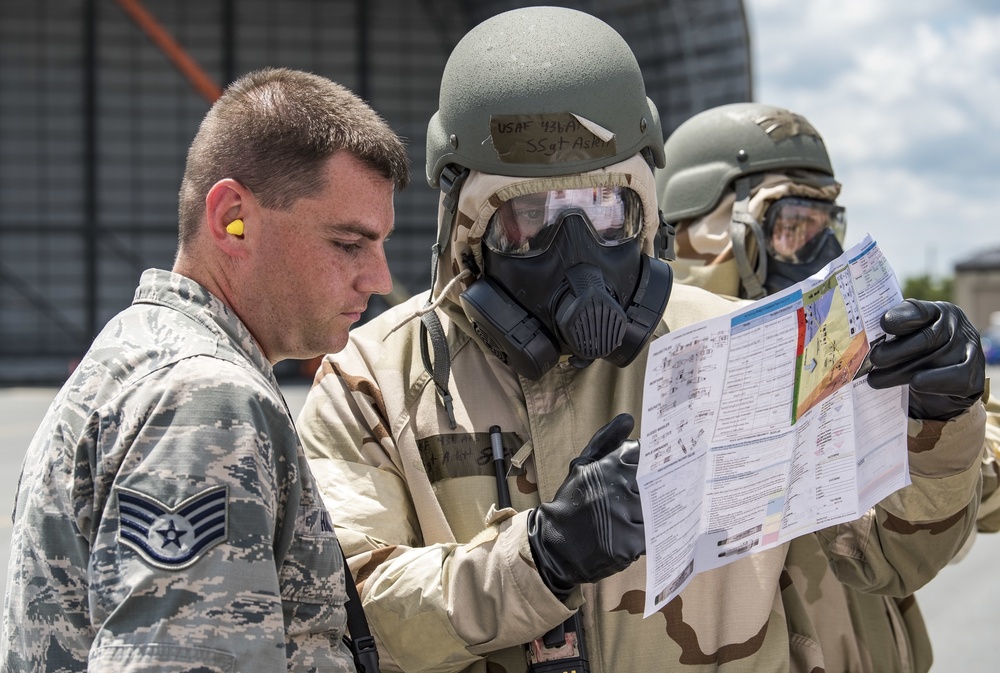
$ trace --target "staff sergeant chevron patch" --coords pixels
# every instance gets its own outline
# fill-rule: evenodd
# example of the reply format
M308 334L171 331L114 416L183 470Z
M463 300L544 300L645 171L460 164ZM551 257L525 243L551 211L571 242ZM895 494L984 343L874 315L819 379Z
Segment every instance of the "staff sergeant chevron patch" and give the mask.
M225 485L207 489L172 508L148 496L133 490L117 487L119 507L119 541L138 552L146 562L153 566L169 570L186 568L196 562L201 555L212 547L227 539L228 527L228 493Z

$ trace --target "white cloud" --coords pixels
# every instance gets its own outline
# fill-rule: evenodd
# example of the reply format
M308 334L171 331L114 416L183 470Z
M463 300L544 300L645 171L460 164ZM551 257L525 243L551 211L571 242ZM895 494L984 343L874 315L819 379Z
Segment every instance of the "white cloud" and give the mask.
M786 106L807 116L825 137L837 175L844 185L841 201L848 209L849 243L871 231L902 278L920 274L951 275L954 264L986 248L1000 246L1000 232L995 215L1000 205L1000 44L1000 8L987 3L886 0L835 2L828 0L745 0L752 35L756 100Z

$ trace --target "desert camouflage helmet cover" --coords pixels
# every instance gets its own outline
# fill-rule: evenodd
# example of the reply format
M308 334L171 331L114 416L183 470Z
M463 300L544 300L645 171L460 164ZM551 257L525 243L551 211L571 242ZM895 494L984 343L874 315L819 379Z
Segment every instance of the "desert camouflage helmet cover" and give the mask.
M663 138L658 112L646 95L642 74L628 44L614 29L596 17L572 9L553 7L526 7L496 15L476 26L458 43L449 58L442 77L439 106L428 126L426 171L429 184L437 189L442 170L449 163L491 174L524 177L540 177L580 173L620 162L648 149L656 166L663 166Z

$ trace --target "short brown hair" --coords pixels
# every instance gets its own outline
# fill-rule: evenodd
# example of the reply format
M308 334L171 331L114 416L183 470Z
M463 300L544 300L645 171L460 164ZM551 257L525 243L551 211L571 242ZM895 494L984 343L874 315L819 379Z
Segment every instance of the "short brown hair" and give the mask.
M248 188L265 207L279 210L289 208L299 199L319 192L323 185L323 168L327 160L340 150L347 151L393 182L398 190L404 188L410 181L408 160L403 142L371 107L347 88L322 76L284 68L266 68L243 75L231 84L208 112L190 146L179 196L179 238L181 243L190 241L197 231L204 211L206 194L215 183L224 178L232 178Z

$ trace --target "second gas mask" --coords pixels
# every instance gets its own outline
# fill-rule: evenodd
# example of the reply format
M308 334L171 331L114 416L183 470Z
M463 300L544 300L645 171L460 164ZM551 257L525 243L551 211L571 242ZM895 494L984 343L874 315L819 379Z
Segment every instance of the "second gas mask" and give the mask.
M599 186L545 191L516 196L500 204L490 220L482 242L483 274L461 294L461 301L481 341L499 358L528 379L538 379L565 355L579 367L601 358L623 367L632 361L652 334L666 306L672 280L670 266L642 253L643 206L637 194L627 187Z
M695 219L682 222L678 234L676 272L680 282L704 287L716 293L756 299L778 292L811 276L841 254L846 227L845 209L835 202L841 187L832 177L801 171L785 172L739 178L709 212Z
M844 239L846 224L843 207L830 202L810 198L792 197L783 197L771 203L765 213L762 229L768 258L765 285L768 294L772 294L803 280L823 268L828 263L843 253L842 243Z

